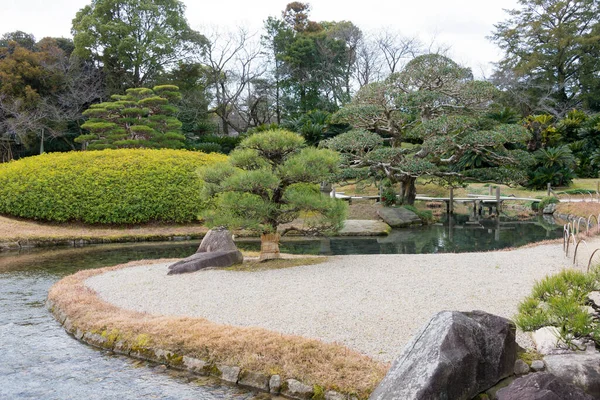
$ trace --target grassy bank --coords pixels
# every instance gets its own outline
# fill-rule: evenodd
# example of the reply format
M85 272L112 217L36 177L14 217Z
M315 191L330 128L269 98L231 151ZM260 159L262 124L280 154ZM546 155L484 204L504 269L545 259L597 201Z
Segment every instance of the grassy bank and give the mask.
M201 318L193 318L158 316L124 310L103 301L83 283L91 276L118 269L159 262L143 260L118 266L94 270L81 271L63 279L51 288L48 298L53 305L55 313L59 312L67 317L72 331L92 332L109 339L105 346L113 346L119 343L141 352L160 348L180 357L186 355L204 360L214 365L221 364L238 366L244 370L268 375L279 374L283 380L291 378L324 390L333 390L366 398L384 376L389 366L342 346L296 336L282 334L259 328L244 328L217 324Z
M171 237L183 237L188 236L196 238L201 237L207 232L207 228L198 223L192 224L148 224L133 226L97 226L78 223L46 223L10 217L0 216L0 242L11 242L44 240L48 241L57 240L88 240L92 239L118 242L123 241L133 241L146 239L151 240L167 240Z

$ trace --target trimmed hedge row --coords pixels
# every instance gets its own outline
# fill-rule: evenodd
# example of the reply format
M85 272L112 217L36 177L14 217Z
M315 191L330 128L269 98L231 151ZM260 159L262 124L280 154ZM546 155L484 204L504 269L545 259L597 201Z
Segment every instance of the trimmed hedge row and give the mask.
M25 218L57 222L78 221L89 223L129 224L154 221L177 222L187 222L197 220L202 204L200 192L202 182L196 172L200 166L225 160L226 156L181 150L120 149L97 151L61 153L52 153L23 159L0 165L0 213Z

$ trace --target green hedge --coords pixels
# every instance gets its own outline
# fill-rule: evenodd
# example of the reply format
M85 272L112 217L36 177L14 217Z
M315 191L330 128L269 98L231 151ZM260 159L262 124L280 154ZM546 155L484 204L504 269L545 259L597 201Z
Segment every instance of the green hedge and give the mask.
M201 181L196 171L200 166L225 160L226 156L181 150L122 149L87 152L53 153L23 159L0 165L0 214L39 220L62 222L77 221L88 223L130 224L154 221L185 222L196 220L202 205L200 194Z

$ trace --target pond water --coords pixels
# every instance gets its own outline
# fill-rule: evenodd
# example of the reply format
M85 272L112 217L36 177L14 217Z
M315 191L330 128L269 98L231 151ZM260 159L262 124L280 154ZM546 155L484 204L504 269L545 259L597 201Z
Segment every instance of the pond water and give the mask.
M124 245L99 245L76 248L35 249L0 253L0 399L137 399L142 398L175 399L252 399L256 394L210 380L194 377L92 348L77 341L67 334L44 307L48 289L62 277L82 269L98 268L134 260L160 258L180 258L193 254L198 246L198 241L187 242L147 243ZM335 254L423 253L479 251L522 245L529 242L562 237L562 227L540 219L528 221L489 220L469 221L468 217L456 216L451 220L426 227L394 231L388 237L370 238L295 239L282 241L281 251L290 253ZM239 240L238 244L241 249L258 250L261 244L255 240Z
M281 252L301 254L344 255L353 254L429 254L434 253L487 251L520 246L533 242L561 238L563 234L563 227L554 223L552 219L536 218L524 221L505 218L475 220L465 215L455 215L451 218L445 217L442 222L426 226L407 229L395 229L386 237L348 237L309 239L284 239L281 244ZM238 246L245 250L260 250L259 240L237 240Z
M142 258L183 257L189 255L189 246L157 246L139 245L120 247L110 245L76 249L32 250L16 253L0 253L0 399L87 399L91 400L120 399L196 399L253 399L256 394L233 387L223 386L218 381L193 377L187 374L164 369L153 364L134 360L92 348L79 342L67 334L44 307L49 287L62 277L82 269L103 267Z

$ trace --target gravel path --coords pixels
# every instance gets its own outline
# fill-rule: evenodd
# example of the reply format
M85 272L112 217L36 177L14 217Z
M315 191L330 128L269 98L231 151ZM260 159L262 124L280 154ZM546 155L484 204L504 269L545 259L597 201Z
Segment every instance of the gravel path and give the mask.
M242 326L257 326L284 333L300 335L343 344L383 361L391 361L419 328L435 313L442 310L467 311L477 309L510 318L516 313L518 302L530 293L533 282L572 264L562 253L562 245L554 244L499 252L451 254L337 256L322 264L256 272L209 270L189 274L166 276L168 264L158 264L124 269L99 275L88 280L86 284L100 294L101 298L122 308L162 315L204 317L214 322ZM527 339L521 334L518 341L527 346Z

